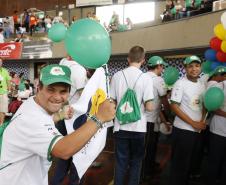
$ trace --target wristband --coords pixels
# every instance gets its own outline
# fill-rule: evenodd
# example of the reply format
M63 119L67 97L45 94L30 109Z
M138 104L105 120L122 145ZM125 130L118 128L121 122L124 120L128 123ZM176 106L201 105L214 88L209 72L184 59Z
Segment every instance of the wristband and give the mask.
M86 114L88 118L95 122L97 126L99 129L102 128L103 128L102 122L94 115L91 115L88 113Z

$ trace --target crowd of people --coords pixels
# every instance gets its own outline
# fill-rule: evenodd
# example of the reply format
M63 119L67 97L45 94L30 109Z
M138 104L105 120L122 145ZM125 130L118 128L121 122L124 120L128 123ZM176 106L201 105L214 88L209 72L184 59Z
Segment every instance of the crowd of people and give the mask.
M25 82L22 75L18 76L14 73L9 74L6 69L2 67L2 59L0 63L0 126L5 124L5 114L8 110L8 97L12 96L25 101L21 104L2 133L0 172L1 185L15 184L25 185L30 184L47 185L47 171L52 157L58 158L53 176L50 180L51 185L60 184L70 172L70 179L73 184L82 184L82 179L79 178L71 157L82 148L101 127L104 122L114 119L113 129L115 141L115 162L114 185L124 185L126 174L129 174L128 185L136 185L140 184L141 168L143 177L150 177L154 172L156 165L156 153L158 141L158 131L161 123L168 131L172 131L172 154L169 181L169 185L187 185L191 176L196 177L200 176L201 164L204 154L205 141L208 140L208 164L207 185L214 185L218 179L219 184L226 184L226 154L225 150L226 142L226 67L220 66L211 73L205 81L200 79L201 67L202 60L196 56L188 56L183 62L186 73L184 77L180 78L171 88L167 87L161 75L167 63L159 56L151 56L147 62L148 70L145 74L140 68L145 62L145 50L140 46L135 46L130 49L128 56L128 67L114 74L111 79L110 88L110 99L105 100L99 107L97 113L93 115L86 114L85 124L77 127L73 133L67 135L64 122L69 121L72 125L73 108L69 105L76 104L86 85L87 80L95 73L92 69L87 77L86 69L77 63L69 56L61 61L59 65L55 64L44 66L41 70L37 92L33 93L29 81ZM222 107L211 113L210 118L206 119L206 111L203 105L203 95L210 87L217 87L223 90L225 99ZM18 92L14 93L15 88Z
M125 23L125 24L120 23L119 15L114 11L113 12L112 16L108 25L105 23L104 22L104 26L108 32L115 31L122 31L131 30L133 26L133 24L130 18L128 17L126 18Z
M39 15L38 13L33 10L28 9L30 10L25 9L23 13L19 13L19 12L15 10L12 16L13 17L6 17L2 19L2 22L0 22L0 43L4 43L6 39L8 39L15 36L15 38L10 42L26 42L32 40L32 37L33 33L47 33L53 24L58 23L62 23L67 27L69 27L69 25L74 23L75 21L79 20L77 16L72 16L72 19L70 23L67 21L63 19L62 12L59 12L57 16L53 17L46 15L44 17L44 14ZM108 32L115 31L123 31L132 29L133 24L130 18L126 18L125 24L121 24L119 20L119 15L115 12L114 11L109 24L104 23L103 25L106 29ZM98 18L94 12L88 12L86 18L87 18L100 22L99 18Z
M63 23L67 28L71 24L78 20L77 16L72 16L72 18L71 23L63 19L63 13L59 12L57 16L53 17L52 17L48 15L40 14L40 16L35 8L35 10L29 9L28 11L26 8L22 14L17 11L14 11L14 13L11 17L7 17L3 18L2 22L0 22L0 43L4 43L6 39L8 39L15 36L14 40L10 40L10 42L24 42L31 41L33 33L47 33L53 24L59 23ZM99 22L99 20L96 15L95 13L88 12L86 17L88 18Z
M7 39L11 37L12 35L16 34L15 42L22 41L28 41L32 39L28 35L32 36L34 32L48 32L52 25L53 24L61 22L67 27L72 23L79 19L75 16L72 16L72 20L69 22L63 19L62 12L59 12L57 16L53 17L44 14L40 15L34 10L30 9L25 9L23 13L19 13L16 9L11 17L5 17L1 23L0 21L0 43L4 43L4 38ZM212 10L214 0L166 0L166 7L162 15L162 22L173 20L200 14L207 12L211 12ZM133 24L130 18L128 17L125 19L125 23L120 23L119 19L119 15L114 11L110 20L109 23L104 22L103 25L108 32L115 31L124 31L132 29ZM86 17L95 20L99 22L100 21L96 14L91 12L88 12Z
M166 7L163 13L162 21L164 22L178 19L186 17L188 17L212 11L213 4L214 0L167 0L166 3Z

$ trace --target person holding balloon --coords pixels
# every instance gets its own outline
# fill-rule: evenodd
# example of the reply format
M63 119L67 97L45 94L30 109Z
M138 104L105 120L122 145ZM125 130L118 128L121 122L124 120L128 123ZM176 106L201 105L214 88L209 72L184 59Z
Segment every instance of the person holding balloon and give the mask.
M172 101L170 105L172 110L176 115L173 125L172 142L172 156L170 172L170 185L187 185L188 183L191 164L196 154L194 151L196 148L196 144L199 143L200 136L200 131L205 130L206 126L204 119L205 115L205 111L202 104L202 96L205 91L205 86L199 80L199 76L201 72L201 61L199 57L195 56L188 56L184 61L184 65L186 73L186 76L176 82L173 88L171 97L170 101Z
M211 75L212 78L216 78L221 79L219 82L214 85L210 86L213 88L214 86L223 91L221 98L225 100L221 101L218 101L223 105L218 109L213 112L214 114L211 120L210 125L209 147L208 164L208 179L207 183L208 185L212 185L216 183L217 178L219 177L220 185L226 184L226 130L226 67L218 67ZM215 105L216 103L217 93L214 93ZM213 102L210 104L214 104Z
M36 185L48 185L48 169L53 156L64 159L68 159L82 148L101 127L104 122L112 120L115 114L115 105L108 100L100 104L97 115L93 116L82 126L79 129L68 135L63 137L56 129L53 120L53 114L58 112L67 101L69 94L71 84L70 75L70 69L65 66L54 64L43 67L41 71L39 88L35 97L32 97L22 104L20 108L14 116L3 133L2 140L2 144L0 150L1 154L0 163L0 185L17 185L15 184L25 185L29 184Z

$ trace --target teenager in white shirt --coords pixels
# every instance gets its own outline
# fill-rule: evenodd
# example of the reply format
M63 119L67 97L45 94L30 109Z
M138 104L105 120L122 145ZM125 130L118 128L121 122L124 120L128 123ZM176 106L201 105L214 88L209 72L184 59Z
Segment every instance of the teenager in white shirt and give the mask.
M139 46L135 46L130 49L129 54L127 59L130 67L116 73L113 77L111 83L111 96L117 106L128 88L134 88L135 93L136 92L138 104L140 105L141 119L135 122L130 123L122 125L120 125L119 121L116 117L114 122L115 148L115 154L116 160L114 182L115 185L124 185L124 182L127 170L129 171L129 185L138 185L139 183L141 166L145 151L144 144L146 128L146 123L145 110L152 111L152 105L151 101L154 97L153 92L153 83L149 76L140 70L141 65L145 62L145 53L143 48Z
M165 65L167 65L160 56L152 56L148 61L148 71L147 73L150 79L152 79L153 83L153 91L154 95L153 106L153 111L149 112L148 111L146 112L147 124L147 129L145 145L146 151L145 155L145 159L143 163L144 169L144 176L150 176L154 171L155 166L156 162L155 162L157 147L158 140L159 126L158 120L160 116L161 109L161 105L164 104L165 109L169 108L168 101L166 95L167 95L167 91L165 83L161 75Z
M219 181L219 185L225 185L226 183L226 67L217 67L211 76L211 78L217 80L215 84L211 83L211 87L217 87L223 90L224 94L224 101L223 106L219 109L213 112L214 114L211 120L210 125L209 147L208 162L208 174L207 183L208 185L212 185L216 184L216 180L218 179Z
M201 60L196 56L191 56L184 59L184 64L186 72L186 76L176 82L173 88L171 98L171 109L175 112L176 116L174 122L174 126L172 136L172 156L170 172L170 185L187 185L193 156L195 155L194 151L196 148L196 144L199 143L199 139L200 132L206 128L206 124L204 120L205 114L202 102L202 97L205 90L205 86L199 80L199 76L201 72Z
M53 120L53 114L58 112L67 101L69 94L71 82L70 77L70 69L65 66L54 64L42 68L40 78L40 82L38 92L36 96L30 98L24 102L13 117L11 122L5 130L3 134L3 139L0 156L0 185L48 185L48 171L52 157L56 157L64 159L68 159L83 147L98 130L102 125L103 122L113 119L115 112L115 105L108 100L99 106L98 113L90 118L85 124L71 134L64 137L56 130Z

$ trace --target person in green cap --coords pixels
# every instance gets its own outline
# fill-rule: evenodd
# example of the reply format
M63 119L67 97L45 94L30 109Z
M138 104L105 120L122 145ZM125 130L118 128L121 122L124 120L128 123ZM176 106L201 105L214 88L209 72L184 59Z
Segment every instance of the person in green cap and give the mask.
M186 76L176 82L173 88L170 102L171 109L176 115L173 125L172 140L172 155L170 173L170 185L188 185L189 176L191 171L193 172L191 168L195 168L192 163L198 158L198 155L195 151L199 151L199 145L201 141L201 134L200 132L206 128L206 124L204 120L205 115L205 111L203 107L202 98L205 91L205 85L199 81L199 77L201 70L201 61L199 57L195 56L188 56L184 61L184 65L186 73Z
M223 90L224 94L224 102L223 106L219 109L213 112L213 116L210 122L209 146L208 161L208 172L207 185L211 185L215 184L217 179L219 180L219 184L224 185L222 184L226 184L226 167L225 163L226 159L226 109L226 67L220 66L219 65L210 75L210 80L208 83L208 87L217 87Z
M97 114L93 116L82 126L77 130L70 134L64 137L61 135L55 127L53 119L53 115L59 111L68 100L71 84L70 76L72 71L66 66L54 64L43 67L41 71L40 80L37 95L28 99L27 101L23 103L14 116L9 124L3 132L2 145L0 152L0 185L48 185L48 171L52 157L56 157L64 159L68 159L82 148L101 127L104 122L112 120L115 114L115 105L108 100L102 103L99 107ZM62 115L58 116L63 119Z
M147 127L145 149L146 147L146 151L145 158L143 163L144 169L144 176L149 176L153 173L157 163L155 161L157 149L158 137L159 128L158 119L161 113L164 116L161 111L161 105L163 104L165 109L169 108L169 106L168 101L166 96L167 94L167 90L163 79L161 76L162 73L165 65L166 67L167 65L161 57L157 56L152 56L148 61L147 65L148 71L147 73L150 78L153 82L153 92L154 96L153 105L153 110L150 112L146 111ZM166 120L164 119L164 120L166 124Z
M8 111L8 92L10 89L10 82L11 78L8 72L8 70L2 67L3 63L3 59L1 57L0 59L0 125L3 124L3 123L5 119L5 113L9 112Z
M218 66L216 69L209 73L209 78L207 84L207 89L211 87L213 87L218 86L216 87L222 86L222 83L221 82L225 80L225 73L226 67L222 66Z

